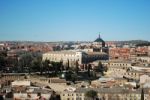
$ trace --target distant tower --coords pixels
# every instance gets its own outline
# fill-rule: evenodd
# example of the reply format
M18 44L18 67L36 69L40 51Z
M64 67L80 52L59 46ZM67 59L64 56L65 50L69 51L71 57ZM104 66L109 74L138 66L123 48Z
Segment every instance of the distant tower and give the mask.
M141 94L141 100L144 100L144 89L142 87Z
M100 33L99 31L99 38L101 38Z
M100 33L102 32L99 32L99 36L98 37L94 42L96 42L102 44L102 47L105 47L105 41L101 38Z

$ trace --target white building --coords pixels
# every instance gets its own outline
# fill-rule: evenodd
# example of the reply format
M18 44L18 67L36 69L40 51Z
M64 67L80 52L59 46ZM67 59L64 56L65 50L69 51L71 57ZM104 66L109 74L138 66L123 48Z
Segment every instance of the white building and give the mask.
M75 65L75 64L77 60L79 65L91 62L97 60L104 60L108 59L108 55L106 53L96 52L91 52L75 51L53 51L51 52L50 52L43 54L43 60L47 60L45 59L52 61L58 62L63 61L63 65L64 64L68 63L69 60L69 65Z
M43 54L43 60L47 60L45 59L52 61L58 62L63 61L63 63L67 63L69 59L70 62L74 62L74 64L77 60L80 65L82 62L83 57L86 55L84 52L82 52L76 51L78 52L72 51L53 51L51 52L50 52Z
M31 84L31 82L29 81L23 81L17 80L11 83L12 87L17 86L30 86Z
M144 88L150 88L150 76L148 75L144 75L146 74L140 76L140 85Z
M136 57L136 60L139 60L143 62L147 62L150 63L150 57L148 56L144 56L142 57Z

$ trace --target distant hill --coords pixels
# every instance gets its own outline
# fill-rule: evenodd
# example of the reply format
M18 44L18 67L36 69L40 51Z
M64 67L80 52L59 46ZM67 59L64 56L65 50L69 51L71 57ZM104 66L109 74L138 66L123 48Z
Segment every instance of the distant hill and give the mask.
M141 40L132 40L128 41L123 41L126 42L135 44L148 43L149 43L149 41Z
M135 45L137 46L150 46L150 42L147 42L143 43L139 43Z
M49 42L35 41L0 41L0 43L4 43L15 44L36 44L34 43L38 44L42 44L45 43L57 45L58 44L68 44L69 45L81 43L85 43L94 42L92 41L53 41ZM145 46L143 45L148 46L150 45L150 42L149 41L141 40L129 40L127 41L105 41L108 42L112 42L116 44L123 45L128 44L132 44L136 46Z
M141 44L149 44L150 42L149 41L141 40L130 40L126 41L107 41L109 42L113 42L117 44L136 44L134 45Z

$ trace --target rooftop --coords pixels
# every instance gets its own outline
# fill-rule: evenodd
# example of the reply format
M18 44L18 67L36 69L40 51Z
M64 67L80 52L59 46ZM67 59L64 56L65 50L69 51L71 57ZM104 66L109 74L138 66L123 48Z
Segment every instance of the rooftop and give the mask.
M94 90L98 92L99 93L104 93L117 94L115 93L122 94L126 94L124 93L128 94L133 93L137 94L141 94L141 90L143 89L132 90L118 87L114 88L80 88L75 91L77 92L84 93L89 90ZM147 93L148 95L148 90L150 89L144 89L146 95Z
M99 33L99 37L93 42L100 42L105 43L105 42L101 37Z

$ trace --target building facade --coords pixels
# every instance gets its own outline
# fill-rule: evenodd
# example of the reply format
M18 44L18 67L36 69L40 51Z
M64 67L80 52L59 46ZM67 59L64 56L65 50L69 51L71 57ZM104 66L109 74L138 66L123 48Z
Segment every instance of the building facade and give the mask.
M108 59L108 55L105 53L95 52L97 53L91 52L93 53L88 53L81 51L54 51L52 52L44 53L43 56L43 60L47 60L45 59L52 61L58 62L63 61L63 63L64 65L68 63L68 61L70 66L74 66L77 60L79 65L80 65L91 62L97 60L103 60Z
M137 91L127 89L117 88L97 88L93 90L96 91L97 91L97 100L141 100L141 92L142 90L141 89L135 90ZM64 92L60 94L61 98L61 100L90 100L86 98L85 93L91 89L84 89L80 88L82 89L76 90L76 92ZM149 100L150 95L149 94L149 89L144 89L144 100Z

